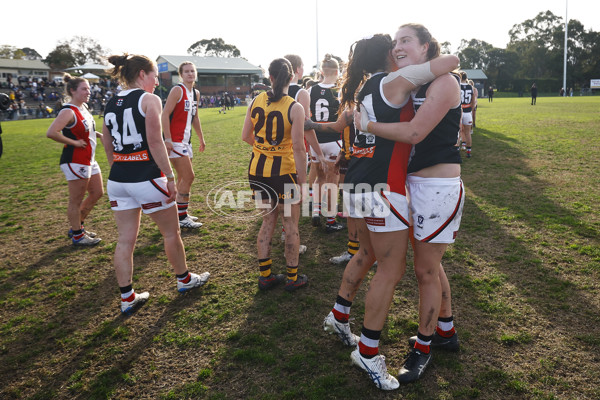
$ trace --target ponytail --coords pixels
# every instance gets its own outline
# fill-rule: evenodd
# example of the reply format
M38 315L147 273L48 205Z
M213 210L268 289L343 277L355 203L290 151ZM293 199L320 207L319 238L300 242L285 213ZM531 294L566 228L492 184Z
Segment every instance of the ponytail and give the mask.
M279 58L272 61L268 68L269 74L273 82L273 89L267 93L268 98L267 105L280 100L284 95L283 91L285 87L289 85L294 74L293 72L291 63L285 58Z

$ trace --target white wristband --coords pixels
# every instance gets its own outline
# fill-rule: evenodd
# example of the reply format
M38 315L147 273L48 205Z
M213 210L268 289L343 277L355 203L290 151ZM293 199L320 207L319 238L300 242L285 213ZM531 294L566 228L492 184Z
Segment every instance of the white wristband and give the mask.
M172 139L165 139L164 142L166 143L173 144Z
M167 179L168 180L172 180L170 181L174 180L174 175L172 171L170 174L165 174L165 176Z

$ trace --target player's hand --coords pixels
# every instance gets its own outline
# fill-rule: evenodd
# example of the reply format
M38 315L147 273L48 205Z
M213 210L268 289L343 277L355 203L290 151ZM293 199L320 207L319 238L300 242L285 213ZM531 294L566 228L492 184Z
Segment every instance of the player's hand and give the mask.
M87 147L87 144L85 140L81 139L77 140L75 146L73 146L79 148L83 148Z
M168 180L167 183L167 190L169 194L169 196L167 200L167 203L171 203L171 202L175 201L177 193L176 184L175 186L175 181Z
M204 152L205 148L205 143L206 142L202 141L199 146L199 152Z
M169 141L170 142L165 142L165 146L167 151L168 156L169 155L173 149L173 143Z

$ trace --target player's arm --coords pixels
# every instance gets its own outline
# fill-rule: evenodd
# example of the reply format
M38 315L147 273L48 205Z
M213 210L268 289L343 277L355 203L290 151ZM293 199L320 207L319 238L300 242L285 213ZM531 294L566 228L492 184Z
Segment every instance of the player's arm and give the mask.
M388 100L394 104L403 104L410 92L419 86L432 81L437 77L450 72L457 68L459 64L459 60L457 56L451 55L441 55L425 63L407 66L388 74L383 80L383 89L384 95Z
M197 106L196 110L196 114L193 116L192 121L192 125L198 137L199 141L199 151L202 152L205 150L205 142L202 129L201 122L199 116L199 109ZM196 98L200 99L200 95L198 90L194 89L196 93Z
M75 121L75 116L72 110L65 108L59 112L58 116L52 123L48 129L46 135L49 138L63 144L69 145L80 148L86 147L86 142L82 139L75 140L67 137L62 134L62 129L69 125L72 125Z
M105 123L104 121L103 123L102 130L103 134L101 139L103 144L104 149L107 157L108 165L111 167L113 163L113 153L114 149L113 144L113 139L108 128Z
M170 128L170 117L177 103L183 94L181 87L178 85L172 88L168 95L163 111L162 109L161 117L162 127L164 134L164 140L166 148L168 153L173 149L173 145L171 133Z
M254 101L248 106L246 114L242 131L242 140L252 146L254 145L254 126L252 122L251 113Z
M436 78L428 89L425 102L419 108L414 118L409 122L387 123L376 122L368 120L368 115L361 104L361 112L354 115L356 127L363 132L371 133L381 137L396 141L412 144L416 144L422 141L435 127L443 118L450 109L456 107L460 102L460 90L457 80L448 74Z
M305 115L303 107L298 103L293 105L291 112L292 130L292 145L297 174L298 182L301 185L306 183L306 176L307 164L306 149L304 143L304 124Z
M311 120L305 120L304 127L305 130L313 129L316 131L326 133L340 133L348 126L353 122L353 114L351 110L345 110L339 118L334 122L318 123Z
M160 169L167 177L167 187L169 194L168 202L174 201L177 193L175 185L173 171L170 164L167 151L162 137L161 120L162 105L159 97L153 94L146 94L142 100L142 109L146 115L145 119L146 137L149 149L155 162Z

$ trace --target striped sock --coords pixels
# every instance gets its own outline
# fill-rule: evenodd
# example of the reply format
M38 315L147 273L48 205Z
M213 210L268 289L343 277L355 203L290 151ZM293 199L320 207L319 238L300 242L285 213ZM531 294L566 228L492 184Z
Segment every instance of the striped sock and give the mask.
M352 254L350 255L354 255L358 252L359 248L359 241L355 241L349 240L347 245L348 247L348 253Z
M190 281L191 277L190 273L186 270L184 273L176 275L177 279L177 281L183 283L187 283Z
M336 320L337 321L343 323L348 323L352 304L352 301L347 300L342 297L338 295L336 301L332 310L332 312Z
M378 346L381 334L381 330L376 331L365 328L363 324L360 340L358 345L360 354L363 358L372 358L378 355Z
M286 267L287 273L287 279L295 282L297 280L297 276L298 266L288 266Z
M313 215L320 215L321 211L321 204L319 203L313 203Z
M85 233L83 230L84 229L81 229L73 231L73 235L72 238L74 242L80 241L80 240L84 237Z
M272 261L269 257L265 259L259 259L260 276L267 277L271 275L271 271Z
M328 225L332 225L336 223L335 217L327 217L327 221L326 222Z
M125 303L125 301L130 302L134 300L135 298L135 293L132 287L132 285L129 285L125 287L119 287L121 294L121 298Z
M417 334L417 339L415 343L414 348L422 352L422 353L429 354L430 350L430 345L433 338L433 335L428 336L424 335L419 332Z
M446 338L452 337L455 333L453 322L453 316L448 317L438 317L438 320L436 330L439 336Z
M188 214L187 213L189 202L177 202L177 204L178 216L180 221L186 218Z

